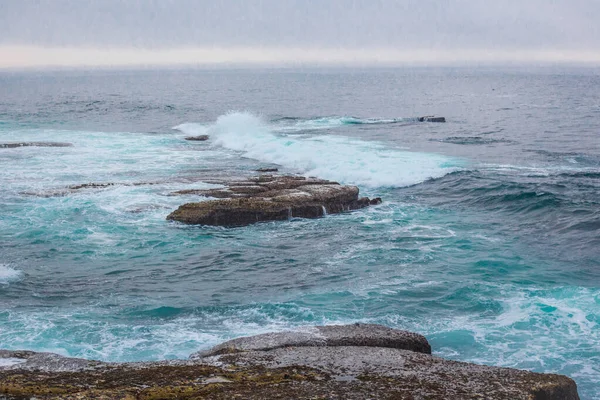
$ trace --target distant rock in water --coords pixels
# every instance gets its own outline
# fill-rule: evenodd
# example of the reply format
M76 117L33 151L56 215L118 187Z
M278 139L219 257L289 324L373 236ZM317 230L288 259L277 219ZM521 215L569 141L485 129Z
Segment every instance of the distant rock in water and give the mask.
M278 168L260 168L255 171L259 172L263 172L261 173L270 172L278 172Z
M419 117L418 120L420 122L429 122L444 123L446 122L446 118L444 117L426 116L422 116L424 117Z
M307 218L317 218L327 214L353 210L381 203L381 199L358 198L359 190L356 186L343 186L336 182L319 179L294 176L283 176L261 175L261 176L235 182L229 182L227 188L203 190L185 190L171 193L175 195L183 195L194 194L222 199L184 204L166 218L188 224L223 226L242 226L264 221L287 220L294 217Z
M266 334L230 340L207 351L193 354L186 360L132 363L107 363L61 356L56 354L21 351L0 350L0 399L15 399L183 399L234 399L345 399L354 400L377 399L424 399L437 400L460 399L515 400L579 400L575 382L566 376L487 366L447 360L431 355L431 348L426 338L418 334L370 324L306 327L300 330Z
M70 147L74 146L70 143L56 142L21 142L19 143L0 143L0 148L10 148L31 147Z
M185 140L192 141L205 141L209 139L209 136L207 135L200 135L198 136L191 136L185 137Z

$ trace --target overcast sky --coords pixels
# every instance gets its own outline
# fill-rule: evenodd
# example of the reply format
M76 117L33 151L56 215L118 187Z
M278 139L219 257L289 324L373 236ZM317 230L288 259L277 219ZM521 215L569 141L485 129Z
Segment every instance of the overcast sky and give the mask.
M393 62L427 61L528 60L600 62L600 0L265 0L0 0L0 66L38 65L63 63L75 65L87 59L87 63L114 64L140 63L217 62L286 62L319 60Z

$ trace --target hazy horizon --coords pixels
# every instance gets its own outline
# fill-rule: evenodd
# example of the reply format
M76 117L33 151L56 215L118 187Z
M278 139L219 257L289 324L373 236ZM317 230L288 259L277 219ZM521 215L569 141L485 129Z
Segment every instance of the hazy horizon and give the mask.
M520 64L550 65L555 64L600 65L600 28L595 22L600 16L600 3L593 0L557 1L530 0L526 2L511 0L495 3L472 0L451 0L441 4L434 1L350 0L328 0L316 6L300 0L261 0L250 3L232 0L218 2L182 0L144 1L106 0L102 2L80 2L72 0L4 0L0 5L0 68L151 66L191 65L336 66L362 66Z

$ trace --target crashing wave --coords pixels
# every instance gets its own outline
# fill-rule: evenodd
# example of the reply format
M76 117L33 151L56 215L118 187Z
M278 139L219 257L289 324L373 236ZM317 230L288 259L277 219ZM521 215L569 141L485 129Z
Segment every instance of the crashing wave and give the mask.
M286 135L281 132L280 126L265 122L262 118L247 112L232 112L221 116L212 125L190 124L183 124L174 128L186 134L195 134L202 132L210 135L214 143L224 148L242 152L244 156L265 162L277 164L296 170L307 176L316 176L345 183L373 187L402 187L417 184L432 178L438 178L457 169L457 161L441 155L399 150L380 143L333 135L302 137ZM355 119L339 119L310 120L310 124L321 124L325 126L352 123ZM395 120L374 120L366 119L359 123L382 123ZM295 127L305 127L307 120L294 121Z

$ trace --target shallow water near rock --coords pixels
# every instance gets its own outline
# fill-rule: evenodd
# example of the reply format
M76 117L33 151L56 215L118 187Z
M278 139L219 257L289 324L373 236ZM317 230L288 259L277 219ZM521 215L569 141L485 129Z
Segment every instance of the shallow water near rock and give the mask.
M64 355L111 361L181 359L233 337L321 324L362 322L377 323L425 334L435 354L458 360L564 374L576 379L582 399L600 398L600 252L600 78L596 70L548 70L384 69L380 70L164 71L1 73L0 143L50 142L71 143L71 147L7 147L0 152L0 348L56 352ZM203 199L195 195L171 196L173 192L216 188L215 181L256 176L258 168L278 168L280 174L302 174L359 186L362 195L384 199L381 205L313 220L298 219L233 228L187 226L166 221L166 216L182 204ZM421 122L416 117L433 114L446 117L446 124ZM207 141L186 141L184 137L208 135ZM72 190L68 188L91 183L112 183Z

